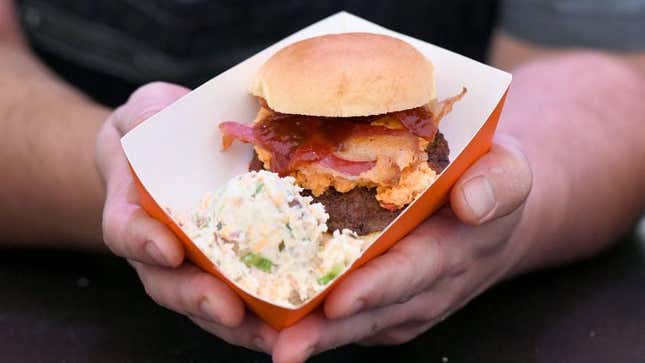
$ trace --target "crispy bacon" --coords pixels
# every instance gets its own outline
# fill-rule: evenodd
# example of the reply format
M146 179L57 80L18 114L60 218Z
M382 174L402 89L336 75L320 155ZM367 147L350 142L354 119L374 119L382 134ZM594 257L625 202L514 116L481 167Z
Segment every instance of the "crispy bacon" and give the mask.
M394 129L383 126L378 125L362 124L355 124L351 126L351 137L363 137L384 136L407 137L414 137L411 133L404 129Z
M452 106L464 96L467 90L464 86L458 95L445 99L438 103L432 104L430 108L422 107L396 112L392 115L399 120L411 133L428 141L432 142L438 130L438 125L441 119L452 110Z
M370 123L384 115L380 115L361 117L333 118L284 114L272 111L270 115L254 125L246 125L231 121L223 122L219 125L222 135L222 149L227 150L235 139L256 145L271 153L271 169L283 176L305 165L317 163L347 175L356 176L373 168L376 164L376 160L347 160L334 155L348 139L355 137L371 137L388 136L416 138L420 137L432 142L436 134L439 121L452 109L452 105L464 96L466 91L465 87L460 94L427 107L420 107L391 114L406 128L394 129L378 125L374 125ZM262 107L269 109L264 100L260 99Z
M232 121L226 121L219 124L220 130L223 136L222 139L222 149L223 151L229 148L232 144L235 139L237 139L245 143L253 143L255 140L253 129L253 127Z
M432 105L431 112L433 113L437 123L438 124L441 119L452 110L453 105L457 102L462 99L467 92L467 88L462 86L462 91L458 94L452 97L443 100L438 103Z
M383 208L390 211L395 211L401 208L401 207L391 203L387 203L379 202L379 205Z
M344 159L338 157L333 154L329 154L320 160L320 164L330 168L344 174L349 175L355 176L370 170L375 166L376 162L374 161L351 161Z
M301 120L297 122L288 121L284 122L284 114L280 116L252 126L230 121L222 122L219 126L223 136L222 143L222 149L227 150L235 139L245 143L258 144L273 154L271 164L272 170L285 175L303 165L317 163L347 175L356 176L374 167L376 161L354 161L341 158L332 153L341 141L348 136L356 134L369 136L386 134L388 130L395 134L401 130L391 130L381 126L359 125L342 128L333 127L342 131L330 132L330 127L324 128L320 120ZM352 128L356 128L356 132L352 132Z
M400 121L412 134L425 139L431 142L434 138L438 129L434 116L430 111L423 107L396 112L392 115Z

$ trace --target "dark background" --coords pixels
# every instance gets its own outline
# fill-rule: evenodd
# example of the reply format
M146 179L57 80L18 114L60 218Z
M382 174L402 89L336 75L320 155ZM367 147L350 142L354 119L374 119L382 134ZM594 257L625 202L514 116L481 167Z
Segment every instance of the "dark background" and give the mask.
M102 103L113 106L123 103L134 88L146 82L161 80L178 83L192 88L198 85L290 34L339 11L344 10L386 27L433 43L478 60L484 61L491 33L498 19L498 5L496 0L408 1L374 0L329 0L323 1L292 0L286 1L232 0L17 0L23 27L31 44L48 64L66 79Z
M645 243L631 235L611 250L588 261L524 276L491 289L451 317L411 342L400 346L364 348L357 346L343 347L315 357L312 362L445 362L444 357L450 362L524 362L528 363L567 362L645 362ZM63 252L4 252L0 256L0 362L270 362L269 356L229 345L196 327L188 319L158 306L147 297L134 272L124 261L113 257Z
M195 86L275 41L342 8L383 25L484 61L489 38L497 19L497 1L442 1L410 2L376 1L277 2L270 6L258 1L150 0L133 1L119 0L19 0L21 20L30 42L40 56L64 78L104 104L114 106L122 103L133 89L145 82L158 79ZM615 248L591 260L518 278L489 290L464 309L410 343L393 347L363 348L351 345L315 357L314 362L398 361L433 362L645 362L645 243L629 235ZM268 356L232 346L204 332L183 317L159 307L147 297L137 277L125 262L115 257L57 251L0 251L0 362L269 362ZM79 55L94 55L91 59Z

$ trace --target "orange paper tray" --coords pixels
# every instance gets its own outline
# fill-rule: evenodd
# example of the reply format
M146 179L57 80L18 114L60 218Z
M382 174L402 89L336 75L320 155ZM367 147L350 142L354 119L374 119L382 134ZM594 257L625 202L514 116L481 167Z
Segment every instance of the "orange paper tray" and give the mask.
M141 198L141 204L150 215L166 224L180 239L184 245L189 259L197 265L225 282L244 300L249 309L275 329L282 329L297 322L321 304L325 297L344 276L384 252L445 203L451 188L463 172L490 148L492 138L504 104L505 97L511 78L509 74L416 39L393 32L347 13L339 13L300 31L213 79L146 121L123 137L122 144L131 166ZM218 122L224 120L252 121L258 108L256 100L248 94L247 88L255 72L266 59L282 47L298 40L322 34L362 31L390 34L409 42L433 61L436 72L438 98L444 98L458 93L463 85L470 90L442 122L440 129L447 139L451 150L451 162L434 183L393 222L346 272L306 304L296 309L282 307L263 300L244 291L220 273L216 267L165 211L169 208L174 211L186 211L197 207L202 196L222 185L232 176L245 172L251 156L251 147L238 143L225 153L219 152L221 139L217 126Z

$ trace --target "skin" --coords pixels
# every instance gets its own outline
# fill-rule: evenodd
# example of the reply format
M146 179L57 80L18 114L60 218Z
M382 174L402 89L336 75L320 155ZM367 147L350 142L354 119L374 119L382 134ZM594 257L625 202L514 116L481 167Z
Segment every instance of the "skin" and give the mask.
M0 180L0 229L4 233L0 247L23 247L69 248L91 250L105 250L100 233L100 214L105 196L93 159L96 135L102 123L110 111L96 104L58 78L37 60L27 48L17 27L11 1L0 0L0 108L0 129L4 138L0 147L0 169L2 173Z
M102 250L101 237L112 252L127 259L137 272L148 294L159 304L187 316L200 327L231 343L270 353L276 362L299 362L316 353L345 344L396 344L408 341L451 314L494 283L529 270L587 257L610 245L615 237L628 230L645 207L645 193L640 186L645 178L645 120L643 55L548 49L497 34L491 53L492 63L513 71L514 80L492 149L462 176L451 192L450 203L386 253L349 275L329 296L321 310L279 333L249 314L238 297L220 281L185 261L183 247L166 228L146 215L140 207L118 138L130 129L189 91L178 86L158 83L145 86L134 93L126 104L112 112L100 107L63 82L42 66L24 46L8 0L0 1L0 81L4 91L0 104L0 124L6 136L0 147L0 170L5 171L0 192L3 238L2 246L75 248Z

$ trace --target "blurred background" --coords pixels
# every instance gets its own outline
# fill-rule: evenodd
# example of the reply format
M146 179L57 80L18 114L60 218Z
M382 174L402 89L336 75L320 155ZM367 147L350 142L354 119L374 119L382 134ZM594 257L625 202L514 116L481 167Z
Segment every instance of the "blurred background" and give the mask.
M122 104L135 88L150 81L162 80L194 87L289 34L338 11L345 10L389 28L430 42L484 62L492 33L504 17L496 0L412 1L311 1L295 0L271 3L257 0L235 1L183 0L17 0L21 25L32 48L56 73L108 107ZM459 312L407 345L377 348L343 347L316 357L313 362L397 361L437 362L645 362L645 226L644 222L613 249L588 261L522 277L493 288ZM269 362L267 356L231 346L200 330L185 318L156 305L146 295L133 270L119 258L92 254L50 251L0 251L0 362Z
M416 1L411 1L402 6L399 2L382 0L362 1L310 1L298 0L271 2L255 0L235 1L181 0L136 1L84 0L24 0L18 2L23 26L30 42L48 64L63 76L103 103L113 106L123 103L128 94L139 85L153 80L163 80L194 87L236 64L269 45L304 27L341 10L345 10L389 28L442 46L478 60L484 60L489 38L496 20L497 9L496 2L491 0Z

